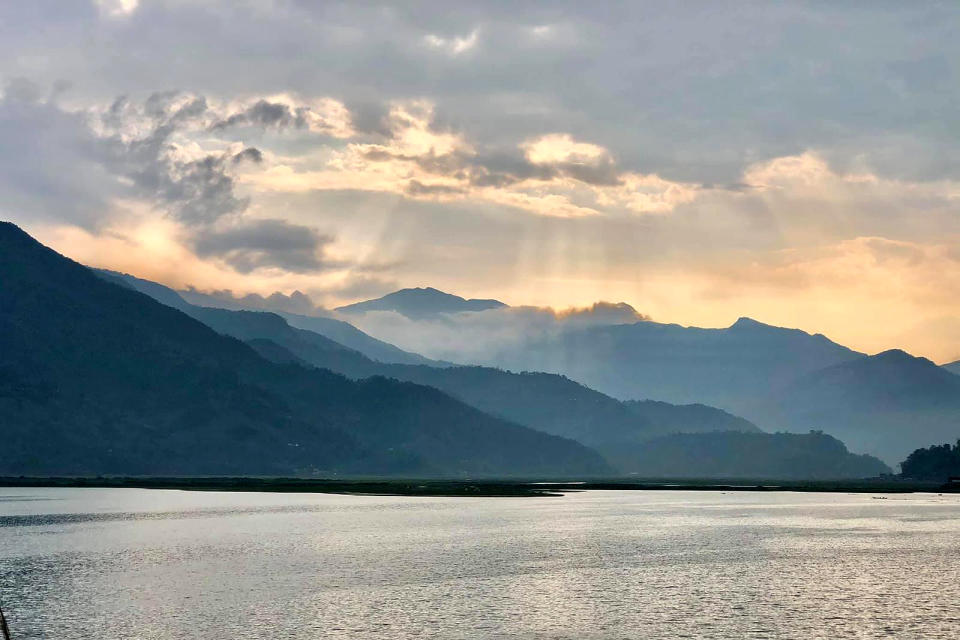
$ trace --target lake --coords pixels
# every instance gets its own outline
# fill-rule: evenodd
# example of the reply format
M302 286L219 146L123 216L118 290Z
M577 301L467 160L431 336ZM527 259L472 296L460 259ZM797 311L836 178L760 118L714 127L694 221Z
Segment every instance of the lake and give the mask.
M0 489L0 596L15 638L71 639L404 638L872 638L958 638L960 629L960 496L923 494L879 496L846 494L661 491L598 491L537 498L451 498L297 494L190 492L129 489Z

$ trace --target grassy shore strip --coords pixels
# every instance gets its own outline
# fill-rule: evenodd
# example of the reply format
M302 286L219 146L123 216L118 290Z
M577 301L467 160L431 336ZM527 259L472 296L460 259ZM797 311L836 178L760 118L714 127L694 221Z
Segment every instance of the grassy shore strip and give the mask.
M847 481L793 481L692 479L688 480L662 479L600 479L577 482L536 479L510 480L487 479L465 480L421 479L321 479L242 477L0 477L0 487L136 488L211 491L358 494L376 495L427 496L524 497L560 496L568 492L596 490L685 490L708 491L767 491L869 493L942 492L946 486L933 482L916 482L885 478Z

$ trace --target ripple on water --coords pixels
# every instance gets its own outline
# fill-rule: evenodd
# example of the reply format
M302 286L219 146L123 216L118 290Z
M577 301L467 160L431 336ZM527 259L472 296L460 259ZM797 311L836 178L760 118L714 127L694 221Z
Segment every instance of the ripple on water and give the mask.
M559 499L411 498L371 496L229 494L103 489L0 489L0 593L17 638L372 638L772 638L846 637L960 638L960 553L960 498L917 495L882 501L863 496L787 493L585 492Z

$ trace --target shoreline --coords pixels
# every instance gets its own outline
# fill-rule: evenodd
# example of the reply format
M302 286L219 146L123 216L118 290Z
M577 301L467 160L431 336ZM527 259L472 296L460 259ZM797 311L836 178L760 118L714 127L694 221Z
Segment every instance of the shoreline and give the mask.
M363 495L477 497L560 497L567 493L596 490L652 491L794 492L899 494L904 493L956 493L957 489L941 483L891 479L795 481L762 479L666 479L662 478L563 480L534 478L528 479L347 478L343 479L315 478L214 476L206 477L95 477L69 476L22 477L0 477L0 488L24 487L37 488L120 488L277 493L318 493Z

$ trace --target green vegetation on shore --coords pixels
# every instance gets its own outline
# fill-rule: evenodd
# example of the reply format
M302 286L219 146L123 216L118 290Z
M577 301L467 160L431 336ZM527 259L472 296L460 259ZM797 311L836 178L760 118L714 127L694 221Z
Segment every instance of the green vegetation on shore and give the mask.
M947 478L960 476L960 439L954 444L933 445L927 448L918 449L911 453L901 465L903 477L912 479L943 482L949 480Z
M831 481L795 481L739 480L734 483L712 479L598 479L584 482L554 481L543 479L513 480L458 480L374 478L366 479L318 479L250 477L0 477L0 487L129 488L218 491L358 494L412 496L513 497L558 496L568 492L599 490L688 490L711 491L766 491L869 493L894 493L935 492L944 489L939 482L910 481L888 476L874 479Z

